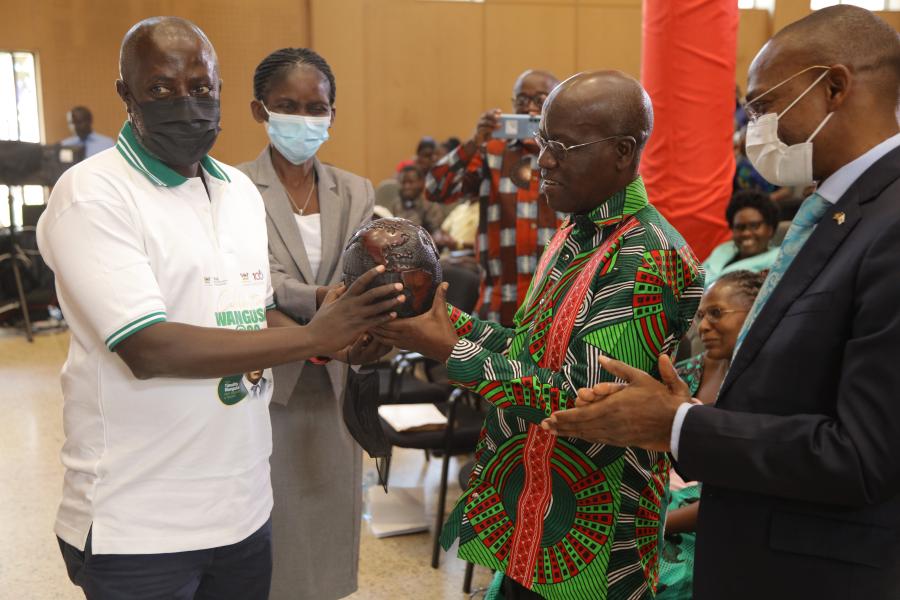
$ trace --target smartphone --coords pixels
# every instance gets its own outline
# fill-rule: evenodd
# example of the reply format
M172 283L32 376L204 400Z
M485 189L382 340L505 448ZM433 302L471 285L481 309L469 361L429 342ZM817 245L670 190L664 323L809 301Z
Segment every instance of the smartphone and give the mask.
M540 116L535 116L524 114L502 114L499 118L500 127L493 132L492 137L500 139L517 140L523 140L532 138L538 132L540 123Z

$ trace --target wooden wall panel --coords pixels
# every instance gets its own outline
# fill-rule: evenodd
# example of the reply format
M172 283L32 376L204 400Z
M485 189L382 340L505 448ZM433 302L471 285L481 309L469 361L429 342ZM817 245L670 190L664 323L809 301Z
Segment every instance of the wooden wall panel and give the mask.
M747 92L747 72L753 59L762 47L771 36L771 16L767 10L741 10L740 15L737 54L736 79L741 89L742 94Z
M564 6L492 3L484 4L485 15L484 28L484 82L485 106L511 110L511 94L513 85L519 74L528 69L545 69L551 71L562 81L576 71L575 51L576 47L576 6Z
M893 26L896 30L900 31L900 11L895 10L893 11L886 11L876 12L877 15Z
M636 78L640 78L642 13L640 4L624 5L619 4L611 6L579 6L577 10L576 36L577 42L576 66L578 71L605 69L615 69L620 70Z
M372 0L365 5L365 75L367 136L365 140L368 172L376 182L391 175L397 162L414 154L415 147L421 135L430 135L438 139L451 135L464 136L469 134L484 106L481 87L483 46L481 7L476 4L445 2L438 3L403 0Z
M223 80L223 132L213 154L230 163L253 159L266 142L265 130L249 117L253 70L264 55L279 47L311 45L331 63L337 78L337 121L321 154L324 160L379 181L392 174L395 163L411 154L420 135L468 137L480 112L495 105L509 111L511 87L517 75L527 68L546 68L563 78L583 69L618 68L637 77L640 63L641 0L485 0L484 4L415 0L97 0L0 0L0 48L38 51L46 141L55 141L69 135L64 114L74 104L86 104L94 111L97 131L114 136L126 116L114 89L120 40L129 27L143 17L172 13L194 20L208 33L219 54ZM808 0L778 0L773 16L764 11L742 11L739 33L737 81L744 87L749 63L771 32L809 13ZM881 15L900 29L900 12Z
M774 10L772 32L776 33L785 26L806 16L811 13L810 0L776 0Z
M312 45L329 63L335 75L336 83L336 118L330 134L331 138L322 148L319 155L322 160L358 174L367 174L366 151L368 139L365 78L366 60L365 33L366 27L362 0L312 0L311 9L312 28Z

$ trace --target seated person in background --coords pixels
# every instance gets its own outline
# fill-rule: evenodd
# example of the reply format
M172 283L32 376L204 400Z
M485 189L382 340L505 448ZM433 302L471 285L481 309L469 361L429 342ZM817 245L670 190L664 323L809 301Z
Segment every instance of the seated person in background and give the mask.
M705 351L698 355L675 365L679 375L688 384L692 396L705 404L713 404L729 367L739 332L765 278L764 274L740 269L722 275L703 295L695 320ZM670 473L670 492L665 528L666 534L660 562L660 580L656 600L690 600L692 594L694 545L700 494L700 486L695 482L685 483L673 469Z
M479 316L497 322L506 327L512 327L516 310L524 299L542 251L559 223L559 215L544 201L539 199L540 170L538 166L538 147L532 139L510 141L492 138L493 132L500 127L499 117L503 111L496 108L481 114L472 138L451 152L431 170L426 181L427 195L430 200L448 204L466 196L479 196L480 214L477 243L477 257L485 276L477 311ZM559 81L549 72L529 70L521 74L514 84L512 97L514 113L539 115L545 99ZM523 181L514 177L526 173Z
M61 144L68 146L83 145L85 149L85 159L103 150L114 147L115 143L111 138L94 132L92 128L93 121L92 112L85 106L74 106L67 114L68 126L74 135L61 141Z
M455 149L462 143L457 137L449 137L448 139L438 145L435 155L435 163L439 162L442 158Z
M409 166L417 166L423 174L428 172L437 161L436 155L437 153L437 143L431 136L423 136L417 145L415 157L399 162L395 169L398 175L399 175L403 168Z
M424 178L423 173L416 165L409 165L402 168L399 175L399 194L394 200L386 206L395 217L407 219L416 224L422 226L430 233L438 231L445 216L444 212L441 206L428 200L424 196Z
M777 257L778 247L769 247L778 224L778 209L765 193L754 191L745 191L734 194L726 209L726 219L732 232L732 240L717 246L703 264L706 275L706 285L709 286L725 273L740 270L748 270L756 272L769 270Z
M464 199L457 203L444 220L439 230L433 234L434 240L439 249L447 249L451 251L458 251L467 250L469 254L473 254L479 221L479 204L477 199Z

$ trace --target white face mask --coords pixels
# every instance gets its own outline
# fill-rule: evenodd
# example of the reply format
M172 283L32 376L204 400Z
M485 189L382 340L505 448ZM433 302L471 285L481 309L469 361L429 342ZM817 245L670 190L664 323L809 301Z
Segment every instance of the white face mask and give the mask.
M297 165L301 164L316 154L321 145L329 139L328 129L331 124L331 115L319 117L296 115L291 115L271 112L263 105L269 117L267 125L267 132L272 143L279 152L291 163Z
M746 142L746 154L751 163L761 176L774 185L785 186L805 186L813 183L813 139L830 119L833 113L829 113L812 133L804 143L793 144L789 146L778 138L778 121L828 74L827 70L780 113L767 113L750 122L747 127ZM805 69L778 84L752 101L754 101L806 71L815 68L829 68L822 66Z

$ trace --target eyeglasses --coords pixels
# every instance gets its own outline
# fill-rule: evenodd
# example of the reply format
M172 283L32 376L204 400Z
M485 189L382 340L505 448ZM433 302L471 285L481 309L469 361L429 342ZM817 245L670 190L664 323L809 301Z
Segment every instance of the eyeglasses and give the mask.
M533 96L530 96L526 94L519 94L512 98L515 109L526 109L530 104L534 104L539 109L542 107L548 96L546 93L540 93Z
M765 224L764 220L744 223L736 224L732 226L732 231L736 233L741 233L749 231L755 232L760 230Z
M725 314L742 312L745 313L749 312L749 309L736 309L724 310L717 307L713 307L705 311L703 310L697 310L695 317L696 321L699 324L705 317L709 322L711 324L715 324L719 322Z
M634 140L631 136L616 135L593 141L568 146L556 140L548 140L540 133L535 133L534 139L542 153L546 149L557 161L561 162L565 160L569 151L611 140L625 137Z

